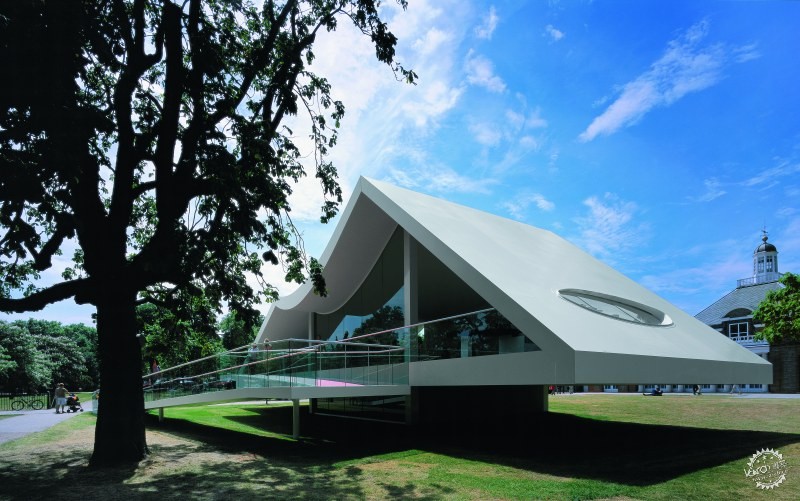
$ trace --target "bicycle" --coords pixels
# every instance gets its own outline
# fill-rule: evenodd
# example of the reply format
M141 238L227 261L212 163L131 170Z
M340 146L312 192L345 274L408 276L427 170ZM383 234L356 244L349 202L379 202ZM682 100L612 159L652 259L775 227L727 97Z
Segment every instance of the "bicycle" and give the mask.
M36 396L17 396L11 403L11 409L14 411L18 411L22 410L26 407L29 407L34 410L40 410L44 408L44 403Z

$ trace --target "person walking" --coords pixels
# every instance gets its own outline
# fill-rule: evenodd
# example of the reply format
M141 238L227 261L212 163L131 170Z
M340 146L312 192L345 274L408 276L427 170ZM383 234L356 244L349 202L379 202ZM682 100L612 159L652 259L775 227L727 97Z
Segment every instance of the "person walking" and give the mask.
M63 413L67 398L68 392L63 382L58 384L54 392L54 398L56 410L57 414Z

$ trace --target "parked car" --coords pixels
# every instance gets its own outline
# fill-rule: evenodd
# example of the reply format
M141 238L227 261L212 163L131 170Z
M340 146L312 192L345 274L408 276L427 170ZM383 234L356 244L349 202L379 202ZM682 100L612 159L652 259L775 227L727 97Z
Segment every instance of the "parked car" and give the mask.
M215 390L220 390L235 389L236 385L236 381L227 379L221 380L212 380L203 382L203 387L204 391Z
M175 379L159 379L154 381L152 385L146 385L143 387L144 391L167 391L171 393L200 393L203 389L203 384L195 378L177 378Z

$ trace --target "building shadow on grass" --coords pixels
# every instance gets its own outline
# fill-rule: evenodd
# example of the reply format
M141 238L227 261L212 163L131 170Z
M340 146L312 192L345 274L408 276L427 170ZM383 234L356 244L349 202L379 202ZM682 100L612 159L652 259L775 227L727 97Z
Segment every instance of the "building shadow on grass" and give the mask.
M443 436L434 436L426 450L526 469L532 471L560 476L617 483L632 486L644 486L662 483L686 474L747 458L762 448L777 448L800 442L800 435L784 433L732 430L722 430L604 421L554 413L510 426L506 424L493 430L472 434L474 427L461 427L460 431L450 432ZM431 437L430 431L424 436Z
M746 458L762 448L780 448L800 441L800 435L767 432L715 430L602 421L557 413L520 420L514 423L449 423L423 428L306 414L305 409L301 415L302 440L294 441L285 436L259 436L168 418L162 423L149 416L147 428L190 440L165 442L153 447L153 457L135 468L119 468L96 471L87 468L91 446L51 450L32 461L17 461L12 455L0 458L0 498L119 499L217 499L222 498L253 499L273 498L292 499L361 499L376 495L365 491L367 470L360 459L383 454L422 451L517 468L533 472L640 487L661 483L689 473ZM229 417L237 422L279 434L291 434L291 407L267 407L254 409L250 415ZM437 499L453 493L449 486L428 483L424 488L396 478L384 484L372 485L391 498Z
M321 467L336 462L413 449L519 468L546 474L638 486L661 483L692 472L747 458L762 448L777 448L800 442L800 434L711 429L603 421L566 414L552 413L499 423L461 422L419 427L309 415L304 409L301 415L301 440L297 442L281 438L260 437L217 429L177 420L154 425L228 450L244 450L267 457ZM291 407L254 409L253 415L230 417L235 421L288 436L291 432Z

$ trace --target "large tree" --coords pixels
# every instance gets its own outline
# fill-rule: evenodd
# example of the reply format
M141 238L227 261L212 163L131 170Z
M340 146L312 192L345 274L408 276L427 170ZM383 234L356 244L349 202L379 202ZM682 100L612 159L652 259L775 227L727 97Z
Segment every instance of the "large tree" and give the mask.
M780 283L785 287L768 292L765 299L760 303L753 316L755 322L764 324L764 328L754 336L758 339L766 340L771 344L786 342L800 342L800 276L790 273L786 273L780 279Z
M136 337L136 305L148 301L168 308L182 298L204 296L214 304L224 303L243 315L255 315L252 304L275 291L264 283L258 291L248 285L247 275L261 277L262 263L284 261L290 280L312 280L318 292L325 293L320 264L305 257L288 212L292 184L305 174L303 156L308 156L323 193L322 221L334 216L341 198L334 167L325 159L345 108L331 97L328 81L309 71L314 41L320 30L334 30L341 19L351 22L374 43L377 59L389 65L397 77L413 82L415 75L395 62L395 38L379 15L380 0L267 0L256 6L249 0L19 0L0 3L0 68L4 68L0 101L0 312L36 311L49 304L69 298L96 306L103 408L97 419L92 465L136 461L147 455L141 385L141 349ZM300 151L286 119L300 113L308 115L313 151ZM62 272L63 281L47 285L37 280L61 252L71 253L74 265Z
M239 316L234 310L223 317L218 326L219 331L222 337L222 343L225 349L230 350L244 346L253 342L264 319L263 315L258 315L253 322L248 322Z
M215 316L209 316L209 306L204 296L190 298L173 308L167 308L152 304L142 304L137 309L137 330L139 335L143 337L145 342L143 363L146 370L150 371L152 362L158 363L160 367L169 367L224 351L221 340L216 330Z

